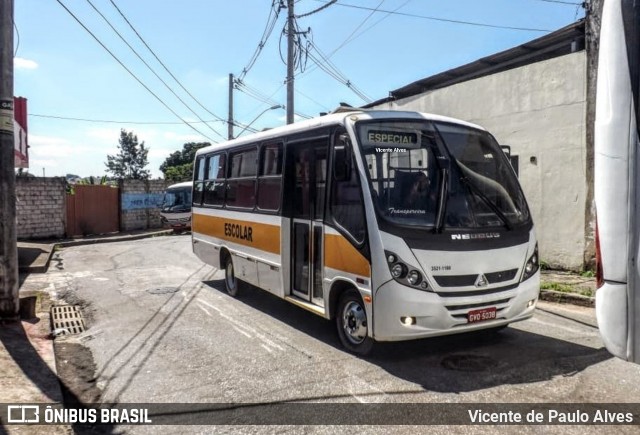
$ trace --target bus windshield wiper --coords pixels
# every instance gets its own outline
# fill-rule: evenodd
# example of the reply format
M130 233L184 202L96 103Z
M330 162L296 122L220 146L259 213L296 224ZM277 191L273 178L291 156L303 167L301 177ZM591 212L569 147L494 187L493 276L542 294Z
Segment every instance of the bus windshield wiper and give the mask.
M502 221L504 225L508 230L513 229L508 219L500 209L473 183L469 179L468 177L464 175L455 157L454 160L460 172L460 180L472 191L485 202L485 203L496 215Z

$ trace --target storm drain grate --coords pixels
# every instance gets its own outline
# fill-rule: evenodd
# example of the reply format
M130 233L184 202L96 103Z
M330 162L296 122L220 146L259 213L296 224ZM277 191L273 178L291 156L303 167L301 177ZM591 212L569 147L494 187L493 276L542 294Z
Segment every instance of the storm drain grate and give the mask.
M59 305L57 306L52 306L51 311L51 315L53 326L54 335L65 335L78 334L85 331L85 324L79 307L72 305Z

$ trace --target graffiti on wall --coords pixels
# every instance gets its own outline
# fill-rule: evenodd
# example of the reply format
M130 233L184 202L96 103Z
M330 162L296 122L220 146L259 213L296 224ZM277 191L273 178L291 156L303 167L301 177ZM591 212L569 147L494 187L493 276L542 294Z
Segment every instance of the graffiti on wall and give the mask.
M145 209L160 208L162 203L164 194L162 193L123 193L121 200L121 209L125 211Z

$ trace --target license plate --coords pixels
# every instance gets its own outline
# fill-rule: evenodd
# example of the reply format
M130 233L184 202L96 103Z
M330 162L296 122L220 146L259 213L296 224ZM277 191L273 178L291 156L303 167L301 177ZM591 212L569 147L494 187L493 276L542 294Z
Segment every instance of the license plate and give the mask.
M496 307L491 307L483 309L470 311L468 313L468 323L472 323L490 320L496 319L497 310Z

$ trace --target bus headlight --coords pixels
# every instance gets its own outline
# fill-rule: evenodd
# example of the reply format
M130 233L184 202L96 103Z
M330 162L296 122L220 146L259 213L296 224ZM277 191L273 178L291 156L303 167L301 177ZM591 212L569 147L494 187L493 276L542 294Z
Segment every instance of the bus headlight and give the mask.
M410 284L414 286L418 285L421 281L421 275L418 271L414 270L410 271L407 278Z
M539 267L538 248L537 243L534 252L531 256L527 261L525 265L522 277L521 282L524 281L534 275L538 271Z
M396 279L403 278L406 274L406 269L407 269L405 265L401 263L395 263L391 268L391 272L392 276Z
M425 291L432 291L427 281L418 270L415 269L415 266L410 266L405 263L395 254L391 252L385 251L386 258L390 272L394 280L404 285Z

